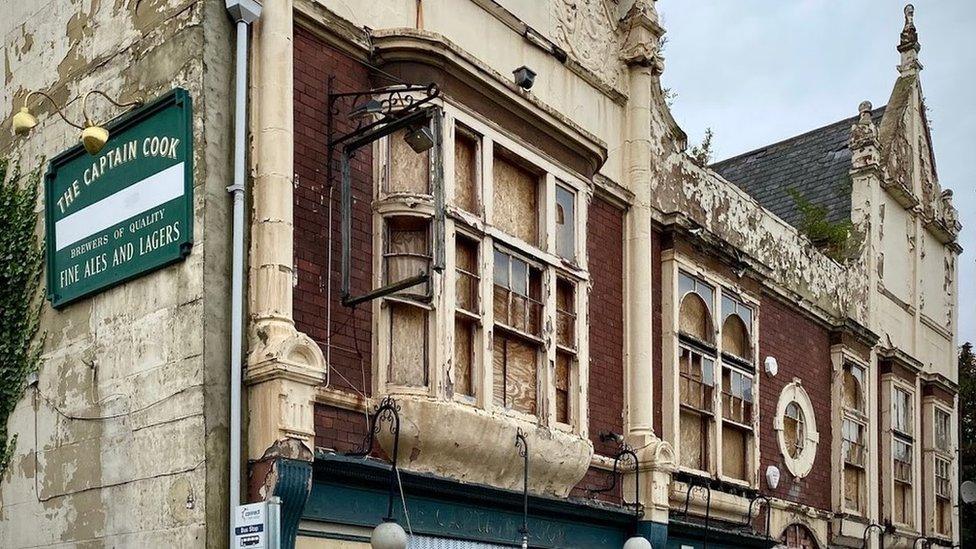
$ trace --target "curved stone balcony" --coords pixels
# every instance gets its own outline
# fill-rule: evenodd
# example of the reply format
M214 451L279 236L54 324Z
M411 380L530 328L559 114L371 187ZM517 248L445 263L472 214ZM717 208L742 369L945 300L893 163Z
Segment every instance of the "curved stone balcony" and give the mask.
M444 477L467 483L481 484L509 490L521 490L523 481L523 460L515 445L517 431L520 427L526 436L529 454L529 491L535 494L566 497L587 471L593 454L592 442L580 435L538 425L501 411L486 411L463 403L435 400L427 396L392 394L400 408L400 432L399 465L402 469ZM381 428L377 439L389 456L392 452L392 435L389 428Z

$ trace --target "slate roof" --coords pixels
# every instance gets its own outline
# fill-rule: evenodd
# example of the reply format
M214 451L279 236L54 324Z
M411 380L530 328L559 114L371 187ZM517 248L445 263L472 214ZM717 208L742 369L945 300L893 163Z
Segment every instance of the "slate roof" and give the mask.
M848 145L852 126L859 117L855 116L713 164L709 167L744 190L776 215L799 229L802 221L795 199L790 189L794 189L809 202L827 209L829 221L833 222L850 219L851 209L851 152ZM872 110L872 117L876 125L880 125L885 106Z

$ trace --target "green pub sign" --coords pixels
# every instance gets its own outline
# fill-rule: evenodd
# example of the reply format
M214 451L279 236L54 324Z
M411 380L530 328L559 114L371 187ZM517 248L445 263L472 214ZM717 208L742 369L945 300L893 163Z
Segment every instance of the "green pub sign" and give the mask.
M97 155L88 155L80 144L51 159L45 178L45 212L48 297L56 308L185 258L192 247L193 188L192 106L188 91L176 89L153 102L128 113L108 125L110 139Z

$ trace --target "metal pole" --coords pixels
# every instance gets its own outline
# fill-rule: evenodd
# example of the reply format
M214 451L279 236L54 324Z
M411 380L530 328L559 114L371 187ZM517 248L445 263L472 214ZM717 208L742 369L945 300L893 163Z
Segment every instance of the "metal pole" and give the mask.
M528 511L528 478L529 470L528 447L526 438L521 428L517 428L516 439L515 444L519 454L523 459L523 521L519 531L522 535L521 545L522 549L528 549L528 529L527 525Z
M234 541L233 513L241 501L241 414L243 310L243 300L245 173L245 160L247 105L248 26L260 16L261 5L257 2L245 0L227 0L226 7L231 16L236 22L236 59L235 74L234 163L233 184L227 188L233 199L231 315L230 404L229 492L228 496L229 536L231 547Z

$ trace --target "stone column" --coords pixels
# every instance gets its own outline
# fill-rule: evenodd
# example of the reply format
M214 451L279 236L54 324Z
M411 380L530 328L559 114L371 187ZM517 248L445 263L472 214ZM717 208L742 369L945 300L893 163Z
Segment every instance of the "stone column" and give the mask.
M661 267L652 262L652 164L655 160L652 145L653 110L657 101L654 96L664 64L659 52L660 39L664 32L659 24L653 1L637 0L630 8L622 23L622 31L627 38L622 54L629 70L629 95L626 111L626 184L635 197L627 215L627 295L626 299L627 339L627 399L626 438L635 449L640 460L640 492L645 511L637 531L657 546L666 545L671 473L674 467L673 450L669 444L659 439L653 428L654 407L652 307L653 271ZM625 496L633 499L631 474L623 483Z
M248 388L248 456L252 461L249 500L261 500L277 494L283 501L282 526L286 542L294 543L293 535L310 489L314 442L314 400L317 387L324 382L327 365L318 344L295 329L293 318L293 171L294 157L293 74L293 4L291 0L277 0L265 4L261 19L254 23L251 90L252 114L252 193L251 242L249 267L249 346L244 380Z
M652 255L651 168L652 88L656 72L660 70L660 60L657 56L658 41L663 31L656 23L657 16L652 5L640 0L633 5L622 23L628 41L624 46L623 57L629 68L629 97L626 109L626 135L625 140L626 184L634 196L633 204L627 214L627 290L626 305L627 331L626 360L628 381L627 416L627 433L636 448L642 446L645 439L654 438L653 425L653 385L652 362L653 353L652 320Z

